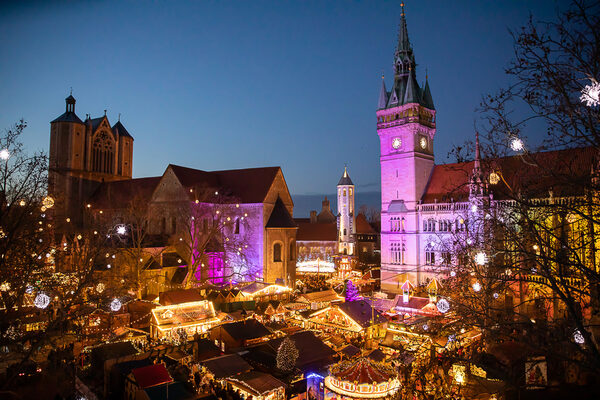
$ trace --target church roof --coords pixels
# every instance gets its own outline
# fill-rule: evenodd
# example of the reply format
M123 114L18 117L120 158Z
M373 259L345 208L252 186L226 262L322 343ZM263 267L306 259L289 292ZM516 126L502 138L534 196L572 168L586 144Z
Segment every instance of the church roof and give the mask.
M337 241L337 225L336 221L324 223L312 223L306 218L300 219L294 219L298 227L298 231L296 237L296 241Z
M228 191L228 194L236 198L241 202L246 203L260 203L264 201L278 172L280 171L280 167L270 167L215 171L206 171L170 164L169 166L173 171L183 186L189 188L199 185L203 185Z
M149 202L154 190L162 177L148 177L146 178L139 178L101 183L88 201L97 209L111 209L127 207L128 203L137 196L143 201Z
M531 198L544 198L549 197L548 189L552 189L554 196L561 196L580 195L585 184L589 179L597 157L597 150L592 147L578 148L532 153L522 156L511 156L485 160L481 160L481 166L489 192L491 192L496 200L509 199L519 192ZM474 168L474 161L469 162L435 165L422 198L423 203L458 201L467 201L469 196L469 180ZM493 172L502 177L498 184L493 185L489 184L489 175Z
M375 234L376 232L367 220L365 215L361 213L359 213L356 217L356 233L359 234Z
M90 118L89 121L91 124L91 128L92 132L95 132L98 127L104 119L106 117L104 116L102 117L94 118Z
M126 129L120 121L117 122L117 123L113 125L112 130L116 137L117 133L120 136L133 138Z
M277 200L266 225L267 228L295 228L296 226L295 222L289 213L281 198L278 197Z
M345 167L344 172L341 178L338 183L338 186L343 185L354 185L352 181L349 176L348 172L347 171L347 167Z
M75 113L76 112L66 112L61 115L55 119L51 121L51 123L60 122L71 122L83 124L83 123L80 119Z

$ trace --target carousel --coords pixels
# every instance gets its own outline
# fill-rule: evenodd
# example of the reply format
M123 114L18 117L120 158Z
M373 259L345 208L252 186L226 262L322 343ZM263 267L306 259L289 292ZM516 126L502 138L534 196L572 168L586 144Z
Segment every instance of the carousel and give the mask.
M340 362L330 367L329 375L325 379L325 399L330 400L334 399L338 400L372 398L380 399L392 395L397 392L400 387L400 382L396 372L392 367L386 364L373 361L365 357L352 361Z

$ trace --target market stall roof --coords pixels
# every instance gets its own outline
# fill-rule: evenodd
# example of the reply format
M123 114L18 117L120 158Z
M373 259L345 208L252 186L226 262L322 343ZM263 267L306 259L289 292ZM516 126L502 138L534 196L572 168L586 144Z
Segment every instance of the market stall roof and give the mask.
M377 362L382 362L386 357L386 355L379 349L375 349L366 356L370 359Z
M250 372L243 373L237 376L229 378L228 381L238 385L246 391L253 394L255 396L261 396L280 388L285 388L285 384L281 381L269 374L256 371L248 371Z
M353 357L361 354L361 350L357 347L351 344L347 346L346 346L339 351L348 357Z
M225 330L234 340L241 341L260 338L271 334L271 332L260 322L253 318L249 318L241 321L221 325L219 328Z
M200 301L204 299L196 289L179 289L159 293L159 303L164 306L184 303Z
M149 400L162 400L166 399L173 400L193 400L198 398L197 395L191 392L186 388L186 384L182 382L174 382L164 385L156 386L149 388L143 389L148 399Z
M230 354L205 360L200 363L217 379L221 379L226 378L246 372L251 370L252 368L243 358L236 354Z
M166 368L164 364L154 364L147 366L133 369L132 373L138 385L142 389L159 385L173 381Z
M218 322L214 308L211 302L204 300L200 301L164 306L157 307L152 310L153 316L157 326L162 330L166 330L176 327L182 327Z
M343 297L339 296L332 288L327 290L303 294L298 297L297 301L300 302L310 303L315 302L323 302L344 301Z
M358 300L339 304L336 306L352 319L364 328L371 326L371 318L374 317L373 322L375 325L379 324L386 323L387 319L377 310L372 308L368 302L364 300Z

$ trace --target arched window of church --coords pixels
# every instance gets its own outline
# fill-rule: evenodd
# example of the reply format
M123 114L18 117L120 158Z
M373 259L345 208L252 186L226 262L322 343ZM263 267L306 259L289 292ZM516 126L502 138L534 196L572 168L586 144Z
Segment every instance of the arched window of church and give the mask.
M110 135L103 131L96 135L92 147L92 171L102 173L114 174L114 164L115 160L114 149L115 149L114 142Z
M405 230L405 219L406 218L402 217L401 222L401 229L403 233Z
M405 256L406 248L404 240L401 244L401 253L400 262L401 264L405 264Z
M353 189L351 188L349 188L349 194L351 197L353 193Z
M424 220L423 223L423 231L428 231L428 221Z
M280 243L275 243L273 247L273 262L281 262L282 260L281 254L282 250L282 247Z
M343 189L343 197L346 197L346 189Z
M435 263L435 253L433 247L430 245L428 245L425 249L425 253L426 265L434 265Z

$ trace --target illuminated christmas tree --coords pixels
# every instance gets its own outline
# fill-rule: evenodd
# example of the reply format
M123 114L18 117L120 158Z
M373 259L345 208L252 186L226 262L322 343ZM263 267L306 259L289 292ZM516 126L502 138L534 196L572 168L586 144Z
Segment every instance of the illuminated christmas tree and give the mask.
M293 341L287 336L282 342L278 349L276 358L277 364L277 368L285 372L289 372L293 370L295 366L299 353Z
M352 281L348 280L346 284L345 301L348 302L355 301L359 299L358 289L356 287L352 282Z

